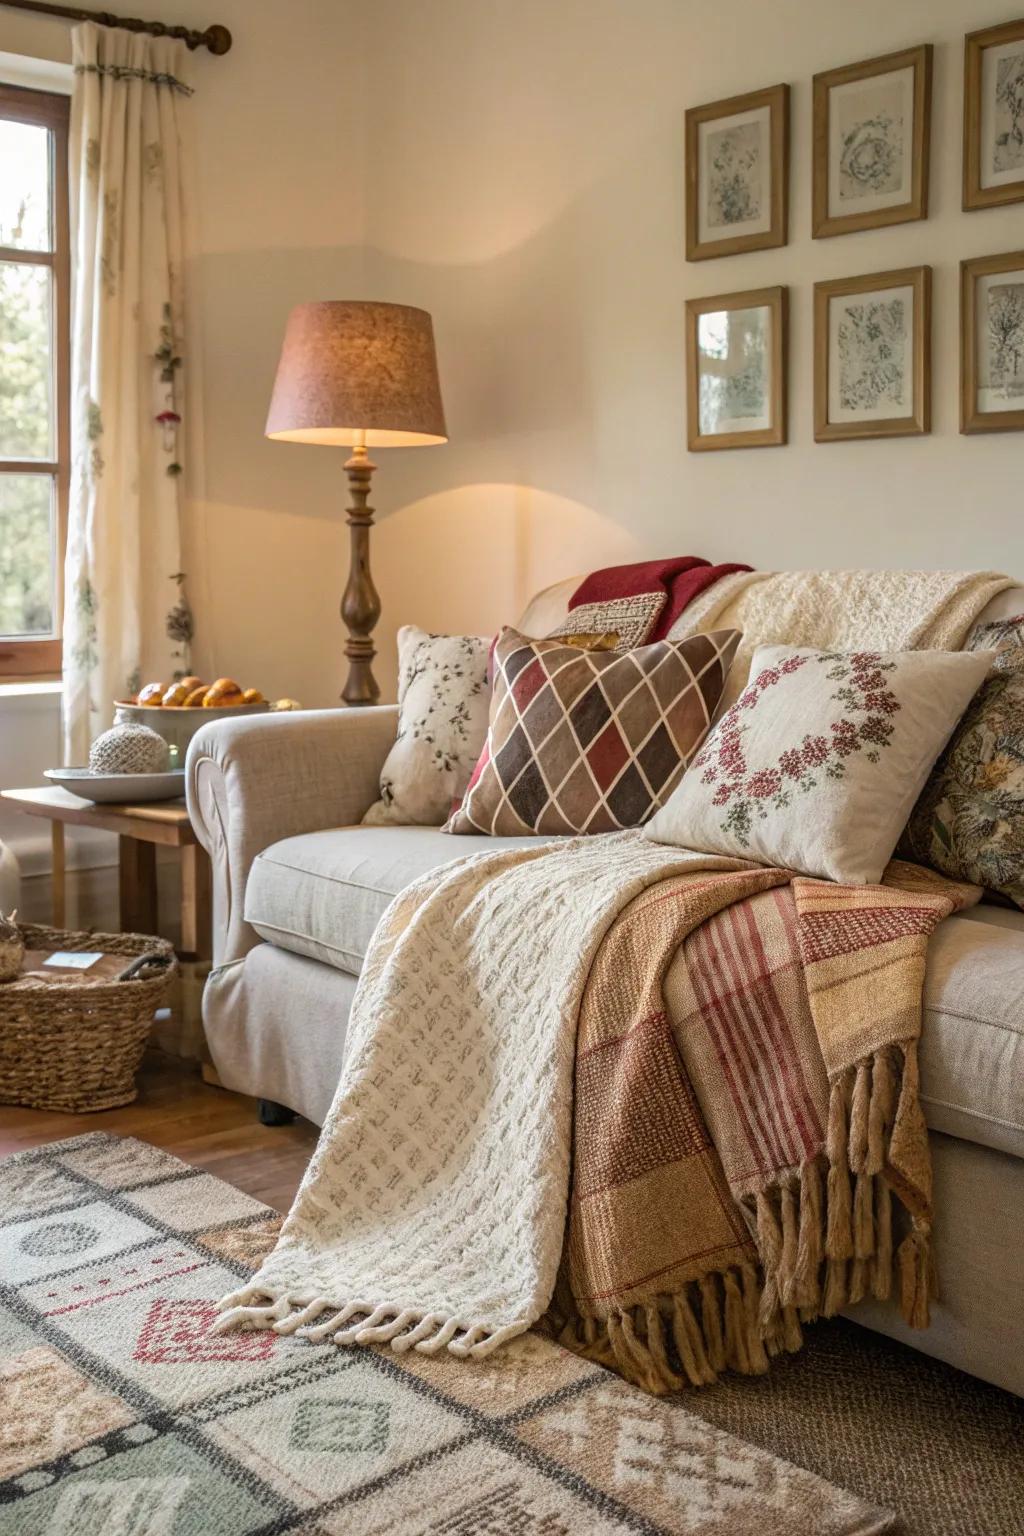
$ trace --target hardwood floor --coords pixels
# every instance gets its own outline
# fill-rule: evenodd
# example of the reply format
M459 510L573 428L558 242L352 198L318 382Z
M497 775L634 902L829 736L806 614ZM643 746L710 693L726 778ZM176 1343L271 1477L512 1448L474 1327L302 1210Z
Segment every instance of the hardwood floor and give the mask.
M94 1114L77 1115L27 1109L0 1104L0 1156L95 1130L137 1138L168 1151L187 1163L202 1168L278 1210L287 1212L318 1137L317 1127L301 1119L286 1127L263 1127L257 1119L255 1100L204 1084L197 1066L159 1052L148 1053L139 1075L139 1097L130 1105Z

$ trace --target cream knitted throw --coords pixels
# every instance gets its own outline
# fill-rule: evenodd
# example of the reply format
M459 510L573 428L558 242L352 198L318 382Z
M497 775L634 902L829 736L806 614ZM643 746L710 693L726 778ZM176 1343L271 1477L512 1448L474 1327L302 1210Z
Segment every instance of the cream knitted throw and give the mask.
M682 639L701 631L725 627L738 629L744 634L717 710L719 716L736 700L746 684L753 652L761 644L788 644L840 651L873 650L960 649L978 616L993 597L1015 584L1009 577L988 572L841 571L797 571L737 573L723 578L688 606L670 632L670 639Z
M642 890L677 874L754 868L742 861L653 845L635 831L481 854L425 876L400 893L381 920L365 963L352 1009L346 1065L318 1145L276 1247L246 1289L224 1299L219 1331L240 1323L344 1344L392 1341L392 1348L482 1356L537 1321L551 1300L565 1235L577 1019L594 957L614 919Z

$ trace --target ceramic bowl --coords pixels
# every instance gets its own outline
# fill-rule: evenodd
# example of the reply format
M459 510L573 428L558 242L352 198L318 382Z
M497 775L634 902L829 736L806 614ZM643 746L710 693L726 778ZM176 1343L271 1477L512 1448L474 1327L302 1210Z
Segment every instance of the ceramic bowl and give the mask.
M181 798L185 793L184 769L153 773L125 773L119 774L95 773L83 766L44 770L47 780L84 799L99 803L133 804Z

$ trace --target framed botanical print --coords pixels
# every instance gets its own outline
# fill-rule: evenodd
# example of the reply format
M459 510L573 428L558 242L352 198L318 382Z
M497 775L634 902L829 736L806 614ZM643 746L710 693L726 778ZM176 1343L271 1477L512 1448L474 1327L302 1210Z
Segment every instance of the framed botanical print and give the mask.
M963 208L967 211L1024 200L1024 18L967 35L965 43L964 129L963 134Z
M1024 250L996 256L965 261L961 264L961 431L965 433L1024 430Z
M786 441L787 291L785 287L771 287L687 301L688 448L692 451L783 445Z
M824 442L847 439L915 435L930 432L931 365L930 360L931 268L922 266L815 284L814 296L814 391L815 441Z
M778 86L687 110L686 117L686 258L693 261L785 245L787 238L789 130L789 86Z
M926 218L928 199L932 46L922 46L818 74L813 81L813 163L812 232L815 239Z

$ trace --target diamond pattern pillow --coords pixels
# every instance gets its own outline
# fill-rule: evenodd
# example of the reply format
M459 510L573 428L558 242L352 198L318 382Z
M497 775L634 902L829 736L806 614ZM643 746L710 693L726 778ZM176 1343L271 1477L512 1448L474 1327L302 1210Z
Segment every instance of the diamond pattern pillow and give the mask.
M496 645L488 738L462 804L446 825L447 832L498 835L547 835L609 832L643 824L670 795L705 736L740 637L738 631L723 631L675 642L663 641L626 652L580 650L558 639L531 640L507 628Z

